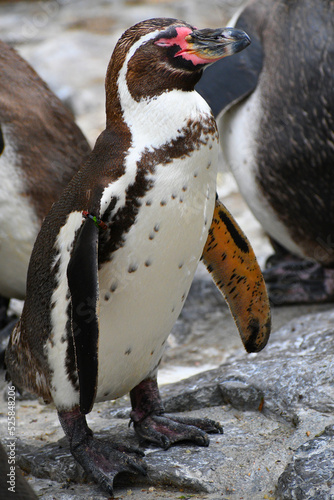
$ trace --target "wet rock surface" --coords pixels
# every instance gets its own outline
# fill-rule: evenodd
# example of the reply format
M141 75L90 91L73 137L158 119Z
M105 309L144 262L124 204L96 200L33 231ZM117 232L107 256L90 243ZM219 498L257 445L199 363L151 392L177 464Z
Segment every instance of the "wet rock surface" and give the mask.
M334 449L333 328L334 314L331 310L294 319L273 334L271 341L264 352L254 355L244 354L242 350L235 351L228 363L161 388L166 410L171 413L180 412L193 416L204 416L221 422L224 428L224 435L212 435L209 448L200 448L184 443L165 451L138 441L129 422L129 399L125 397L117 401L97 404L87 419L97 438L124 443L133 447L140 445L146 455L145 460L148 467L148 477L124 475L117 480L115 494L119 498L173 498L242 499L332 499L334 476L332 464ZM28 476L33 487L43 499L60 498L69 500L83 498L107 498L74 461L58 424L55 410L49 406L42 406L36 401L17 402L17 462ZM5 435L5 409L2 401L1 435Z
M204 268L200 266L184 308L172 332L159 375L160 383L178 382L161 386L167 412L184 412L192 416L206 416L221 422L224 428L224 435L212 435L209 448L192 447L186 443L164 451L141 443L148 467L147 477L121 475L116 483L115 497L152 500L186 498L217 500L304 499L334 499L333 482L333 415L334 393L333 385L334 315L331 304L273 308L273 333L266 350L256 355L246 355L228 308ZM0 27L2 39L15 46L73 111L80 125L92 144L104 126L104 75L114 44L126 27L142 19L157 16L180 17L200 27L224 25L244 0L210 0L206 2L195 0L122 0L89 2L85 0L52 0L45 2L0 2ZM40 499L49 500L103 499L107 498L74 461L58 421L55 408L42 405L36 400L16 397L16 459ZM129 397L117 401L97 404L88 417L88 423L98 438L121 441L132 446L139 446L132 427L128 427ZM243 202L230 175L223 171L219 180L220 195L249 237L261 264L271 251L261 229ZM8 443L8 400L4 378L1 372L1 389L5 396L0 401L0 438L4 444Z
M334 433L334 426L330 425L318 436L300 446L294 453L292 460L278 480L277 497L280 500L286 500L310 498L328 500L334 499L334 473L333 469L334 455L334 445L333 441Z

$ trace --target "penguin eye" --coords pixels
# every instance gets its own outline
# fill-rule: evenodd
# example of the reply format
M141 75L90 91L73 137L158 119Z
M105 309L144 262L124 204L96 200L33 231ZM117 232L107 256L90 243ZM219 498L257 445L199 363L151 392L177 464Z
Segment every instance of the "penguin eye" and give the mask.
M163 47L167 47L176 46L183 47L187 44L186 40L187 36L193 31L189 27L183 26L179 26L171 28L172 29L160 34L158 39L153 44Z
M155 40L154 44L159 46L162 47L168 47L172 45L171 41L168 39L160 39L156 41Z

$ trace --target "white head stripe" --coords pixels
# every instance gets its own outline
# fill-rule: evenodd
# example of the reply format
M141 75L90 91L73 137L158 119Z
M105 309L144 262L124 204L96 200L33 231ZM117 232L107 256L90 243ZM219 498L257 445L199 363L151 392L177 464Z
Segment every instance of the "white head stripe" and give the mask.
M145 150L159 149L163 144L168 144L179 136L186 128L189 120L197 121L211 115L210 107L197 92L184 92L179 89L167 90L154 98L143 98L136 102L129 90L126 79L129 61L139 47L155 37L162 30L156 30L141 37L129 50L119 74L117 83L119 99L122 111L123 118L131 133L131 145L127 152L125 163L125 170L124 174L105 188L102 195L100 208L102 216L114 196L117 200L113 213L125 204L126 191L129 185L135 182L137 171L137 164Z
M136 51L141 45L143 45L153 38L160 32L163 30L159 29L158 29L153 32L148 33L140 38L139 40L132 45L127 55L122 69L127 66L127 65L129 61Z
M123 65L119 73L117 84L119 90L119 94L121 105L123 101L128 99L129 93L127 87L125 88L122 84L126 79L127 68L129 60L130 60L139 47L143 45L156 36L161 30L156 30L147 34L140 38L137 42L133 44L128 53L125 60Z

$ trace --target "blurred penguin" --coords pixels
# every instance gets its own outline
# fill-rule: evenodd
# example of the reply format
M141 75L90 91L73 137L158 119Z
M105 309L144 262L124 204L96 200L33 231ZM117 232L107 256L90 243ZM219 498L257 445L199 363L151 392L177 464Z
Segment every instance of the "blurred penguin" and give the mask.
M275 254L268 259L264 274L273 304L314 303L334 301L334 177L332 173L334 162L334 33L333 29L334 3L330 0L253 0L232 20L231 25L246 31L253 42L247 50L224 62L224 68L220 61L206 70L196 89L209 103L218 119L224 160L232 171L242 194L251 210L271 239Z

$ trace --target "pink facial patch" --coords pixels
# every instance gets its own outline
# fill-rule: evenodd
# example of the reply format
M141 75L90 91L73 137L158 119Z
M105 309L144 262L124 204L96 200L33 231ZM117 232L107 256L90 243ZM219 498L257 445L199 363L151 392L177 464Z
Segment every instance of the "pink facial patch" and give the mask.
M175 57L180 56L187 60L191 61L194 65L203 64L208 64L217 61L223 57L209 58L211 57L204 58L194 51L181 49L183 50L181 50L175 54Z
M194 65L211 63L221 58L222 57L212 58L204 58L200 55L192 48L192 44L187 42L186 39L187 36L192 33L192 29L185 27L176 27L177 36L173 38L161 38L155 42L156 45L164 47L169 47L175 45L179 46L180 50L173 57L181 57L186 60L191 61Z
M166 47L176 45L180 46L181 50L185 50L188 46L188 44L185 39L187 35L188 35L193 32L190 28L184 27L178 27L176 28L177 36L173 38L161 38L157 41L154 43L159 46Z

